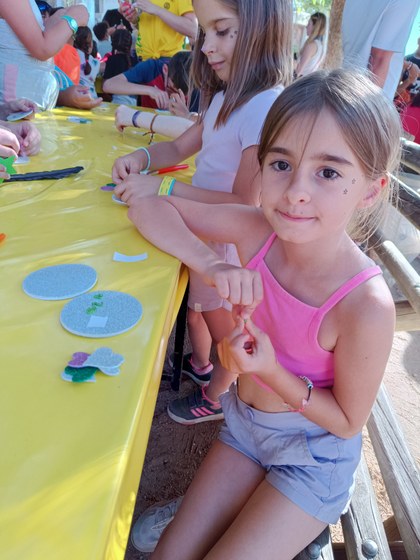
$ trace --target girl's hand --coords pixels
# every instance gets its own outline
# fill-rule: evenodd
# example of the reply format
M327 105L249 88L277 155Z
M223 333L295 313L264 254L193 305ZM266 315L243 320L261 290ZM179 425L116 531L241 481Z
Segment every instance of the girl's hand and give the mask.
M0 165L0 179L9 179L10 177L10 175L6 172L6 168L2 165ZM1 145L0 147L1 149Z
M115 113L115 125L118 131L123 132L124 128L128 126L133 126L132 118L136 111L124 105L120 105L117 109Z
M155 86L154 87L150 87L149 86L147 95L153 99L156 103L158 108L164 110L168 109L169 105L169 97L166 91L161 90Z
M21 98L23 99L16 99L3 104L0 108L0 112L1 118L5 118L10 114L17 112L23 112L32 111L32 113L24 118L28 120L33 118L35 113L38 112L38 108L37 104L27 99Z
M223 366L229 371L233 373L242 374L258 373L265 374L275 374L278 370L278 366L275 352L269 337L249 319L245 322L242 317L238 317L236 325L232 332L218 344L218 355Z
M100 105L103 100L101 97L93 99L90 94L88 86L77 85L73 85L59 92L58 104L69 107L73 107L88 110L90 110Z
M20 144L20 150L18 154L30 156L38 154L40 150L41 140L41 134L34 124L27 121L21 121L23 122L11 123L9 126L10 130L15 134Z
M21 148L17 136L12 132L6 128L0 127L0 157L7 158L12 156L16 158Z
M112 178L114 183L118 184L125 180L130 174L137 174L145 168L147 164L147 158L143 151L136 151L129 154L116 159L113 166L112 171Z
M185 118L189 118L190 113L185 96L180 88L177 93L172 93L169 100L169 109L172 114L176 116L184 117Z
M118 197L131 207L138 199L151 196L158 194L159 189L162 179L158 177L144 175L140 175L137 173L130 174L121 182L115 187L114 192L117 197Z
M136 11L132 5L128 1L124 1L122 2L119 0L119 6L118 11L131 23L136 24L138 19L138 15Z
M223 262L211 267L205 274L209 284L215 287L220 297L227 300L236 307L236 313L246 320L250 317L255 309L263 298L263 287L260 274L256 271L228 264Z
M132 5L134 6L149 14L154 15L158 14L158 6L157 6L148 0L138 0Z

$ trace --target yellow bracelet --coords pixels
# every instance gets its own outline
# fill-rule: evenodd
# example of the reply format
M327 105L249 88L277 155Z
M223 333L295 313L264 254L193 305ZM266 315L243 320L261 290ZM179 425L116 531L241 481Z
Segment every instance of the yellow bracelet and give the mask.
M172 192L176 179L170 176L165 176L162 180L159 188L158 195L161 196L163 195L170 196Z

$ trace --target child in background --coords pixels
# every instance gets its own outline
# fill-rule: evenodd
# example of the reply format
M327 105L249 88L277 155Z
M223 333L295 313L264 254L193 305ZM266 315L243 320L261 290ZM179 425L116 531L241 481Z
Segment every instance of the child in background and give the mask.
M195 86L201 93L201 110L198 121L176 140L152 145L149 149L143 148L116 160L113 169L113 181L117 184L116 193L121 194L133 184L139 197L157 194L160 186L160 178L138 174L142 170L166 167L183 161L197 152L196 169L191 186L177 180L171 187L174 196L217 205L226 202L248 205L259 205L260 179L257 152L261 127L271 106L291 77L291 47L292 11L290 2L283 0L267 0L263 3L257 0L194 0L193 6L201 28L193 51L192 76ZM223 414L218 398L236 378L219 366L214 370L209 358L212 341L219 342L233 327L231 307L214 289L207 286L195 271L191 271L188 310L189 334L193 351L184 358L183 371L201 387L187 398L173 401L168 408L169 416L176 421L188 424L221 418ZM235 247L230 244L211 244L224 262L239 263Z
M189 89L189 73L191 65L191 52L187 51L180 51L171 58L168 65L163 65L163 71L166 76L166 91L170 98L169 105L171 113L180 118L174 119L168 115L156 114L149 112L132 109L123 105L118 108L115 114L115 123L118 130L122 132L124 128L133 126L149 130L153 118L153 130L158 134L162 134L171 138L176 138L179 136L197 120L198 114L199 97L198 91L194 89L190 96ZM176 110L172 110L172 106L176 106Z
M261 209L243 205L209 205L176 197L139 198L134 184L129 185L121 196L130 206L128 216L149 241L183 261L236 306L236 325L219 346L219 356L225 368L238 375L238 383L221 397L225 418L220 434L198 471L175 516L159 542L153 560L292 559L330 523L336 523L349 502L361 451L361 430L369 415L381 382L393 341L395 314L393 300L379 267L358 248L349 234L371 233L390 200L390 179L399 161L401 127L397 112L378 87L362 74L338 70L315 72L294 82L275 102L264 123L258 155L262 171ZM243 268L224 263L201 239L229 242L236 244Z
M401 119L403 128L408 134L412 136L412 140L418 144L420 144L420 93L417 93L410 104L405 107L400 114Z
M0 104L16 98L24 97L36 103L41 110L48 110L54 107L59 93L57 83L53 73L54 65L51 59L62 47L74 33L74 28L78 25L86 25L88 18L88 11L83 5L72 6L46 19L47 28L45 28L41 14L34 0L14 0L14 2L0 1Z
M78 28L74 40L74 46L77 50L79 55L81 72L80 73L80 85L87 86L90 94L93 99L98 98L95 86L95 81L101 69L100 61L92 56L93 42L92 33L89 27L83 26Z
M125 27L122 29L116 29L111 37L112 51L106 62L103 79L106 80L111 78L128 70L131 66L131 58L130 56L132 40L131 34ZM112 97L112 102L119 104L136 105L137 101L137 96L122 95L114 94Z
M321 65L324 59L326 53L327 19L324 13L317 12L312 14L306 27L307 38L299 54L295 73L297 77L304 76L318 69Z
M191 63L191 53L186 51L180 51L171 58L158 60L152 59L138 63L128 70L104 81L103 87L105 92L117 94L142 96L139 103L142 107L168 109L169 101L169 96L178 95L180 89L183 93L184 99L188 92L189 70ZM198 110L198 96L194 91L195 95L191 96L190 109L185 106L186 112Z

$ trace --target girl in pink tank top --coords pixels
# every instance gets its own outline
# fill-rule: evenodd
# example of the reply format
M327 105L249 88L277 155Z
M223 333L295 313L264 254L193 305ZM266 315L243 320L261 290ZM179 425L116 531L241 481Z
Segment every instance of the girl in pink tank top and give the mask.
M394 107L368 78L352 71L319 71L296 81L281 94L269 112L262 131L259 154L262 175L261 208L238 205L208 205L170 196L138 199L129 210L129 216L142 234L154 244L184 261L233 304L236 327L219 345L219 356L225 368L237 375L237 384L220 397L225 418L219 438L204 461L173 520L159 542L153 559L278 559L291 559L318 535L327 524L335 522L349 503L361 450L361 430L368 417L383 376L394 334L394 304L379 268L359 249L360 233L373 230L379 210L386 204L391 190L390 174L398 164L400 123ZM243 268L222 262L201 239L235 243Z

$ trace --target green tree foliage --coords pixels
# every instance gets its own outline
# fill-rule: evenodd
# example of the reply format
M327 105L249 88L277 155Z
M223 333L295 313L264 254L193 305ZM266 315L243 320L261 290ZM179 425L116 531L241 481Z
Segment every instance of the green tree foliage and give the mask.
M312 13L316 11L322 11L328 14L330 11L333 0L294 0L294 7L297 13L305 12L306 13Z

